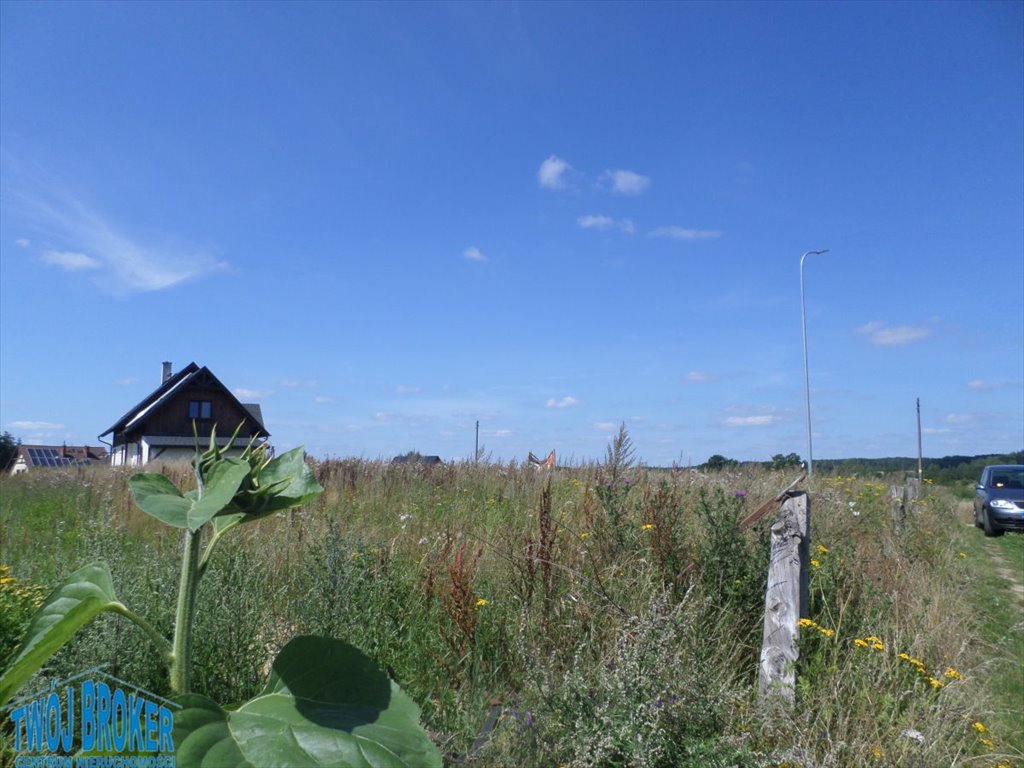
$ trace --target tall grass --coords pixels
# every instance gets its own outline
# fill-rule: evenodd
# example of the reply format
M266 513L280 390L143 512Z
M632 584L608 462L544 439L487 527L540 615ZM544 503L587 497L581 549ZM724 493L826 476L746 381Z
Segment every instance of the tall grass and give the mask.
M1014 742L986 718L991 666L975 642L979 612L963 589L973 563L963 556L953 504L935 492L915 508L900 533L891 524L886 487L852 478L823 479L811 488L814 563L808 624L802 631L797 700L789 709L756 697L769 520L741 533L737 521L788 484L789 477L765 471L652 471L633 466L626 445L606 462L543 473L513 464L421 467L351 460L318 463L315 472L326 490L311 507L254 523L218 550L200 592L196 631L196 691L230 703L258 692L271 657L295 633L325 634L345 638L379 661L422 708L424 721L449 760L474 765L682 766L1011 765ZM169 632L178 553L176 538L133 508L120 470L38 473L0 481L0 557L15 585L50 584L91 558L111 562L121 600ZM168 687L160 665L137 630L112 618L99 621L56 657L46 675L69 675L102 663L115 665L113 674L160 693ZM183 484L188 467L170 464L162 470ZM0 623L7 635L17 632L18 621Z

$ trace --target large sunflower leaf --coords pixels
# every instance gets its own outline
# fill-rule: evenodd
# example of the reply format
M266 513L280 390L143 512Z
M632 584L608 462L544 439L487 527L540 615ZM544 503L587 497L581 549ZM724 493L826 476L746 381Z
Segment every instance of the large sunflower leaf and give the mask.
M343 640L306 636L293 639L275 659L267 685L259 695L232 712L221 710L208 701L182 700L187 708L175 714L175 743L179 759L187 753L189 765L213 765L214 749L222 764L272 768L284 765L323 766L359 768L441 768L441 755L420 724L418 707L372 660ZM229 735L239 754L228 760L235 753L226 741Z

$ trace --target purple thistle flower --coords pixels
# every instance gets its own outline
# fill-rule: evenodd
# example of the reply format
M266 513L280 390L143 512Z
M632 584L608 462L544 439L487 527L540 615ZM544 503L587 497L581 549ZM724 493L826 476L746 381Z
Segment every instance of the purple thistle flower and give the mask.
M525 718L524 723L529 727L533 725L534 721L533 715L529 710L525 714Z
M741 489L740 489L735 492L735 497L738 498L742 498L746 497L747 494L745 490Z

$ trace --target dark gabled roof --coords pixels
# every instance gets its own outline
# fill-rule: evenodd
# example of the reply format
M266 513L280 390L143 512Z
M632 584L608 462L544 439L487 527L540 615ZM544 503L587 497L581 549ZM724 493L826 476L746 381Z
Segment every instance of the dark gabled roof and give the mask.
M116 434L124 431L148 413L159 406L191 381L200 376L207 376L229 396L241 410L249 414L256 423L257 431L267 438L269 434L262 423L262 413L258 404L242 404L226 386L206 367L199 367L195 362L191 362L179 371L172 375L148 396L122 416L115 424L99 435L100 439L109 434Z

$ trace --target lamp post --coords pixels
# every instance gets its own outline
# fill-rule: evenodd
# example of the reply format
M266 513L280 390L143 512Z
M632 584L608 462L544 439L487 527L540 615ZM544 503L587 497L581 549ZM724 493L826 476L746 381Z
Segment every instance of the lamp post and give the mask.
M800 258L800 283L801 305L803 349L807 430L808 472L809 477L813 477L813 455L810 399L807 339L806 312L804 290L804 261L808 255L820 255L828 252L828 249L807 251Z

